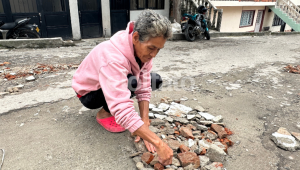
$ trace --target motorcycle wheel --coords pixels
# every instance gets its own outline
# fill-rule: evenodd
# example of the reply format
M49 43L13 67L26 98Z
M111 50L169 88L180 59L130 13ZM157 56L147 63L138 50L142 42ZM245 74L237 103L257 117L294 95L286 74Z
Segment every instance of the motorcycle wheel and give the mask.
M40 38L40 37L36 32L28 30L22 30L21 32L20 30L19 36L15 38L18 39L29 39L36 38Z
M188 24L187 28L185 30L185 36L187 40L192 42L193 41L195 40L196 36L193 32L195 31L193 31L194 27L190 24Z
M210 36L209 31L205 31L204 34L204 35L206 38L206 40L210 40Z

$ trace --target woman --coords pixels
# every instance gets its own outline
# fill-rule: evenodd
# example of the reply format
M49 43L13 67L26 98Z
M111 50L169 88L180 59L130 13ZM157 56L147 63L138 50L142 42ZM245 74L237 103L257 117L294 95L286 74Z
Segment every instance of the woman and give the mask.
M82 62L73 77L72 86L83 105L88 108L93 109L102 108L97 114L96 118L97 122L110 132L122 132L128 129L133 135L137 135L136 141L142 138L148 150L152 152L157 151L161 163L165 165L171 164L173 152L156 134L149 130L150 123L149 120L149 103L151 96L151 91L159 88L162 83L160 76L154 73L150 73L152 66L152 60L163 47L168 38L172 37L172 30L170 21L166 18L150 10L144 10L139 16L136 22L129 22L126 30L117 32L111 39L100 44L94 48ZM134 109L133 100L129 99L136 95L141 117Z

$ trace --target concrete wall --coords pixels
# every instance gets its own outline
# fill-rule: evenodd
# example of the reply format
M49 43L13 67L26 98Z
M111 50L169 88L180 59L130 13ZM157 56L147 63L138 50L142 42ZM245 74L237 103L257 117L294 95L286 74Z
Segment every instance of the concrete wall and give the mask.
M111 35L111 27L110 8L110 4L109 0L101 0L101 5L102 9L101 7L102 13L102 20L103 32L103 36L106 37L112 36Z
M300 6L300 0L291 0L292 2L299 6Z
M78 1L76 0L69 0L70 13L71 23L72 30L73 40L80 40L81 38L80 26L78 10Z
M169 18L170 2L169 0L165 0L165 5L163 10L153 10L156 12L162 15L167 17L168 18ZM130 13L130 21L134 21L137 20L138 16L143 10L131 10Z
M226 6L217 6L218 9L223 9L222 23L220 32L247 32L254 31L255 27L255 23L258 12L258 10L265 10L265 14L263 22L263 27L267 27L268 26L270 27L270 31L275 32L279 32L280 30L280 26L272 26L274 16L274 12L268 12L269 7L261 6L243 6L245 7L239 6L230 7ZM255 10L254 20L252 26L244 27L240 28L240 23L241 15L243 10ZM291 27L287 25L286 24L285 31L290 31ZM211 22L213 17L213 13L212 12L211 20Z
M217 6L218 9L223 9L222 23L220 32L245 32L254 31L256 18L257 16L258 10L263 10L266 8L263 6L256 6L244 7L240 6L230 7L225 7ZM240 28L240 21L243 9L244 10L255 10L253 25L252 26L244 27Z

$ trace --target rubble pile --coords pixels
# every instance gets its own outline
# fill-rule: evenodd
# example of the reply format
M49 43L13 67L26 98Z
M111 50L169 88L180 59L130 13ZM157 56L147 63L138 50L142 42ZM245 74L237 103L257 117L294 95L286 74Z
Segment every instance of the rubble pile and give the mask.
M5 63L0 63L0 78L2 78L8 80L12 80L18 78L27 77L31 77L30 80L25 79L27 80L25 81L32 81L32 77L30 76L35 75L44 74L56 72L61 70L76 69L80 66L77 64L56 64L52 65L40 64L39 63L34 66L28 67L17 67L13 68L7 67L11 64L8 62L3 62Z
M285 67L284 66L285 71L290 72L288 73L293 73L300 74L300 65L295 66L289 65Z
M172 164L165 167L159 163L157 154L148 152L143 142L134 143L138 152L131 155L131 156L136 163L137 169L142 170L152 169L159 170L167 169L170 170L192 170L196 169L207 170L221 170L223 166L222 161L223 163L228 152L228 147L232 146L233 142L227 138L233 133L224 125L222 115L214 116L206 112L204 108L200 106L193 109L182 104L178 101L175 102L169 98L162 98L160 103L157 105L150 104L149 109L149 116L151 120L150 130L157 134L164 142L166 142L173 151L173 155Z

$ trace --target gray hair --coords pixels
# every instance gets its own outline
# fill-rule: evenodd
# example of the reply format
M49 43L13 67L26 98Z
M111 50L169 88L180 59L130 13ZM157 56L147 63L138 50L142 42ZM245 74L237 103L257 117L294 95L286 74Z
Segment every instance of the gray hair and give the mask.
M134 27L134 32L137 31L139 35L139 41L143 42L155 37L161 37L161 36L167 39L172 37L172 28L171 23L168 18L165 17L159 14L158 14L152 10L146 9L148 10L141 11L143 12L139 15Z

